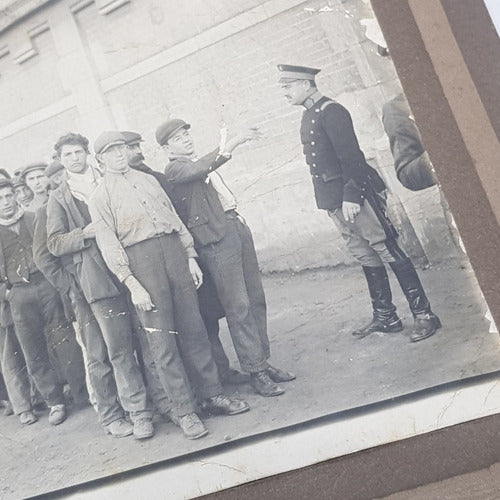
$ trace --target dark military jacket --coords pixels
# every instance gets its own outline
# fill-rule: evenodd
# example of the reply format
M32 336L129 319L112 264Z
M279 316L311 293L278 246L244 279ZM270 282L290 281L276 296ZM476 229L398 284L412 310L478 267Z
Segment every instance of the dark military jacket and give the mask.
M300 132L304 155L311 172L317 206L319 209L334 210L342 206L343 201L353 202L362 205L366 196L366 189L372 189L377 192L383 191L385 186L379 175L372 167L368 165L358 143L350 114L342 105L326 97L321 97L314 105L303 113Z

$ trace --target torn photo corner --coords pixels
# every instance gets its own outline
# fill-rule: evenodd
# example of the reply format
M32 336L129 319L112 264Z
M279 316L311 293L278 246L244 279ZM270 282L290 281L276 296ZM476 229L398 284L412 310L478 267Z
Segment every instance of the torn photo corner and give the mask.
M391 55L391 37L383 35L369 0L264 0L195 2L81 1L6 3L0 11L0 120L0 361L1 371L0 496L6 499L49 494L75 498L156 497L165 490L170 498L191 498L282 472L500 412L500 342L490 290L482 289L467 252L472 240L461 233L462 211L456 221L440 184L450 177L436 148L428 148L419 113L409 105Z

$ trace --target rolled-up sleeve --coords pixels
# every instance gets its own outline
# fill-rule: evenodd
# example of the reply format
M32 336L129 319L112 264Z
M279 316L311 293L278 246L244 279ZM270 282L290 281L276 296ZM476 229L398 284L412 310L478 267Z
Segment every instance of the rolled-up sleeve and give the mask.
M108 267L115 276L122 282L128 277L132 275L129 265L129 261L127 255L114 230L114 219L111 207L103 191L96 190L96 191L89 201L89 209L91 218L95 225L96 235L96 242Z

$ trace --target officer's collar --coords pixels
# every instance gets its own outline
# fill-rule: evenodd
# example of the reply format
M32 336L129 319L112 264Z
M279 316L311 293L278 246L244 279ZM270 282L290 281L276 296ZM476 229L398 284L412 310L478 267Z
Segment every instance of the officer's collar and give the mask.
M317 89L315 92L306 98L302 105L307 109L309 109L315 105L323 96Z

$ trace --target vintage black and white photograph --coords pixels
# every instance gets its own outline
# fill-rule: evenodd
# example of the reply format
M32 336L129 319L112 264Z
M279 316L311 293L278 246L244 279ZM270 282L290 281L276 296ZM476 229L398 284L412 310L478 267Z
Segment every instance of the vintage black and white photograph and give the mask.
M472 268L369 0L3 0L0 4L0 446L0 497L7 499L40 495L158 463L229 444L234 445L303 423L500 371L500 338Z

